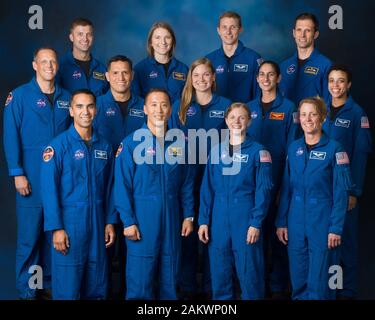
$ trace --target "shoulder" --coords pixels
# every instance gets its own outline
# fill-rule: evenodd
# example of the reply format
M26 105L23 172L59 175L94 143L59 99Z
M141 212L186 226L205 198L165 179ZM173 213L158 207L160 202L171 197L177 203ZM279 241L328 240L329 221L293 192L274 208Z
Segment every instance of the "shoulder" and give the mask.
M217 57L222 55L221 53L221 49L217 49L207 54L206 57L211 60L212 59L218 58Z

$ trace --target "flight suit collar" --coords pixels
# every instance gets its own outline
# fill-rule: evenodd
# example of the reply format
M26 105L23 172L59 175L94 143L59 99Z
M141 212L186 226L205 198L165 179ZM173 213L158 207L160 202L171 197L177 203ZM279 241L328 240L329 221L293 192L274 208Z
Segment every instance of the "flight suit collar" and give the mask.
M232 57L236 56L241 54L244 48L244 46L242 42L243 41L238 40L238 44L236 49ZM223 56L227 56L226 55L224 51L223 47L222 45L220 49Z
M313 149L321 147L327 145L329 142L329 138L325 132L323 131L322 130L322 135L318 143L315 145ZM304 138L303 137L303 141L304 145L306 148L307 150L306 143L306 142Z
M212 92L212 97L211 101L205 106L209 107L213 105L218 103L219 99L219 96L217 94L213 93ZM195 94L192 99L192 102L198 105L199 105L199 104L196 99L196 98Z
M75 139L80 141L84 141L78 133L74 126L74 123L72 123L68 130L68 133ZM98 141L98 135L96 131L93 127L92 132L92 137L91 141L94 143L94 142Z
M41 90L39 85L36 80L36 76L35 76L31 79L30 83L33 89L40 94L45 95ZM55 87L54 96L54 100L60 95L62 91L60 86L55 81L54 85Z
M98 65L98 61L93 57L91 53L90 54L90 72ZM79 66L76 62L74 57L72 51L69 51L67 55L69 61L76 66L79 67Z

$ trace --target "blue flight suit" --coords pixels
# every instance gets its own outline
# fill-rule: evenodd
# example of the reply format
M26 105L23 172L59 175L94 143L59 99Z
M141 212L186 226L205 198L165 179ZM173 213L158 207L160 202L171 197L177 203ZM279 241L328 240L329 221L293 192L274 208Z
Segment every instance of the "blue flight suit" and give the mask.
M87 147L72 123L70 128L51 141L44 152L41 173L41 189L44 208L44 227L46 231L64 229L69 238L70 245L66 256L56 250L52 250L52 291L53 299L59 300L92 299L105 299L107 294L108 278L107 261L105 243L105 225L117 222L112 196L114 161L112 146L94 131L91 140L91 147Z
M279 87L283 95L287 98L292 101L298 106L300 101L305 98L319 95L324 99L328 97L328 71L331 65L331 61L316 49L314 49L310 56L300 68L298 65L298 56L297 52L291 57L280 64L280 68L282 77Z
M50 288L50 244L48 239L49 235L43 233L43 212L40 194L40 160L44 149L52 138L67 129L70 123L69 106L70 94L59 86L55 85L54 103L52 107L47 96L43 93L34 77L30 82L17 88L9 94L4 111L4 148L10 177L26 175L33 191L26 197L16 194L17 224L18 228L17 237L16 270L16 284L20 298L34 298L37 291L29 288L28 282L31 275L27 272L32 265L42 265L44 277L43 287L46 289Z
M251 124L248 129L248 134L252 136L255 140L263 145L271 153L273 164L272 162L273 187L269 211L264 222L264 246L266 258L267 269L270 268L266 275L268 288L272 293L281 292L286 292L288 289L288 282L289 276L287 252L285 246L277 239L275 229L274 223L277 210L276 198L280 188L283 173L285 166L285 162L287 151L289 144L295 140L300 130L295 105L289 100L282 96L279 90L271 108L263 115L261 100L261 94L255 99L247 104L251 112ZM271 256L269 258L269 252L271 252ZM271 246L271 251L268 250Z
M344 226L345 214L347 209L349 192L352 187L349 160L347 155L340 144L323 133L319 142L309 153L307 149L304 137L293 142L289 147L281 192L280 204L275 227L288 227L288 250L291 282L293 291L292 299L335 299L335 289L329 289L329 267L338 264L338 254L339 248L328 249L328 234L333 233L341 236Z
M201 197L199 213L199 225L209 225L209 253L213 295L213 299L218 300L235 299L233 280L233 259L235 265L242 293L242 299L264 299L264 265L263 260L262 237L255 243L248 245L246 242L248 227L261 229L263 221L267 213L271 197L272 181L272 162L271 157L264 147L248 136L241 146L240 150L233 150L232 158L229 152L229 143L228 139L221 144L214 147L210 155L210 160L216 153L220 160L219 164L209 161L206 167L201 189ZM225 168L228 172L224 173Z
M226 128L225 120L224 116L226 111L230 105L231 101L214 93L209 104L203 107L196 102L195 98L189 107L186 114L186 122L184 126L181 122L178 115L180 108L180 99L173 104L172 114L169 123L169 127L181 129L187 137L189 129L205 129L203 130L217 129L220 138L220 130ZM197 283L196 278L198 259L198 246L200 245L197 233L182 240L182 268L179 283L181 290L186 293L195 293L197 290ZM199 144L197 140L196 157L196 163L195 170L196 174L194 188L195 208L196 216L199 211L199 202L201 182L204 172L205 164L200 162L200 158L206 160L210 152L211 140L207 140L207 151L199 150ZM204 278L203 291L207 292L211 291L209 276L209 267L208 260L204 260L203 265L203 270ZM206 247L202 247L203 255L208 255Z
M343 108L338 111L334 119L327 118L323 125L323 129L327 135L341 143L344 149L348 154L350 160L352 177L355 185L350 194L358 198L361 196L364 182L367 158L369 152L371 152L372 146L370 127L367 116L361 107L349 96ZM358 271L358 218L359 206L358 202L355 208L347 212L345 221L341 251L342 264L344 277L343 280L343 290L338 291L338 294L347 297L355 297L357 293ZM326 102L329 109L331 106L331 98Z
M171 104L181 97L182 91L186 81L188 72L188 68L185 64L173 57L171 59L167 75L165 73L163 65L159 64L153 57L148 57L135 65L134 70L134 77L132 84L131 90L133 94L140 96L144 98L151 89L156 88L163 88L169 93L171 100Z
M121 142L127 135L140 128L145 123L146 117L143 110L144 104L144 100L138 96L132 95L128 103L127 113L126 117L123 117L119 106L114 99L110 89L106 94L97 98L96 107L97 105L97 114L94 120L94 126L100 135L101 135L109 142L113 145L114 150L116 151Z
M206 56L212 63L216 72L217 94L225 97L234 102L241 102L245 103L255 98L259 94L260 90L256 78L258 72L259 66L263 60L259 54L253 50L244 46L242 42L238 40L238 45L233 56L229 58L226 56L222 47L210 53Z
M185 161L185 138L181 137L182 142L176 142L172 144L169 140L164 142L164 151L158 152L159 143L145 124L142 128L127 136L120 145L116 155L114 196L116 209L119 213L124 226L137 225L142 239L137 241L126 240L127 252L126 278L127 288L126 299L176 299L176 282L180 267L180 247L182 222L184 218L194 216L193 206L195 201L192 196L194 176L191 166L183 163L172 163L172 161ZM145 141L141 142L138 138L141 134ZM144 158L145 162L141 162L140 157Z
M105 73L107 70L104 64L100 62L91 55L89 78L87 79L84 71L75 61L71 50L65 55L63 56L59 62L59 68L58 73L56 79L61 86L66 89L72 93L77 90L82 89L88 89L93 92L95 96L99 96L105 94L109 88L109 85L105 77Z

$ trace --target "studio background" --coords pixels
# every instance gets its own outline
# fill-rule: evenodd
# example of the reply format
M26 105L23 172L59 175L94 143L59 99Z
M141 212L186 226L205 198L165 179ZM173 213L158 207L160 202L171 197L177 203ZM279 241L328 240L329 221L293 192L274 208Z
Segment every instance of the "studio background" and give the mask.
M373 19L375 11L375 3L363 0L354 1L246 0L229 1L211 0L122 0L78 0L74 1L66 0L45 1L3 0L0 4L0 103L1 131L0 155L0 299L16 299L15 278L16 216L15 209L15 193L13 181L8 177L3 148L3 106L9 91L28 81L34 74L31 64L33 52L38 46L49 45L55 48L60 56L70 49L70 43L68 38L70 22L77 17L86 17L94 23L95 33L93 55L104 63L113 55L122 54L129 56L135 64L146 56L146 41L149 28L156 21L161 20L169 22L175 31L177 39L176 57L188 65L194 60L216 49L221 45L216 30L218 17L223 12L229 10L237 11L242 17L244 31L240 38L244 44L260 53L262 57L280 62L294 53L295 47L292 31L295 16L302 12L311 12L317 15L320 22L320 35L316 43L317 48L334 62L342 62L351 66L353 73L352 96L368 113L374 141L375 109L373 104L374 88L374 64ZM373 250L375 222L371 188L375 177L374 154L369 157L364 194L361 199L360 226L360 299L375 299L375 255ZM343 8L344 19L343 30L331 30L328 26L330 15L327 11L331 5L339 5ZM31 30L28 25L30 15L28 11L31 5L40 5L43 10L43 30Z

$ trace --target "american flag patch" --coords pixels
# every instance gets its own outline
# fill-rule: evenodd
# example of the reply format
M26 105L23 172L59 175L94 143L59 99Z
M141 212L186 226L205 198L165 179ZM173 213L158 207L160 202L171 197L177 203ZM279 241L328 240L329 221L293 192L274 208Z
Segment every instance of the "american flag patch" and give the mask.
M270 153L266 150L260 150L259 152L260 158L260 162L267 162L272 163L272 161Z
M369 121L368 122L368 117L364 116L362 117L361 118L361 128L370 128Z
M346 152L339 152L337 153L336 154L336 161L338 165L347 164L349 164L349 160L348 156Z

